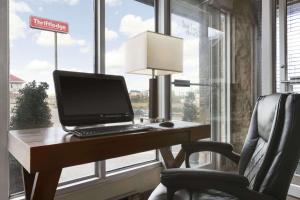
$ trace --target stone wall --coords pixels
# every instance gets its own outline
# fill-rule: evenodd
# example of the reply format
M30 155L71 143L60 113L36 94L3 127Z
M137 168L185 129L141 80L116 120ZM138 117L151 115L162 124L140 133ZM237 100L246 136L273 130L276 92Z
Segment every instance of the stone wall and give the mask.
M255 14L253 5L251 0L234 0L234 8L233 15L234 19L233 21L234 35L233 52L232 50L235 66L233 71L235 79L236 80L232 80L231 91L231 142L234 146L236 151L239 152L241 151L248 129L252 111L253 107L253 83L252 79L253 75L253 65L254 59L253 55L254 49L254 33L256 25Z

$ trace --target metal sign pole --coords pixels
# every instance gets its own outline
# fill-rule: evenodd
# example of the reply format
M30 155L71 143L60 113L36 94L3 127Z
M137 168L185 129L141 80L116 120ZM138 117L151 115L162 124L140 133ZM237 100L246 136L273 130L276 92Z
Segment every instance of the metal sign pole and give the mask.
M55 70L59 69L58 68L58 38L57 34L59 33L68 34L69 32L69 24L65 22L62 22L54 20L43 18L42 17L30 16L29 18L30 28L41 30L54 32L54 57L55 61L54 62Z
M55 59L55 70L59 69L58 68L58 54L57 39L57 32L54 32L54 36L55 48L55 53L54 51Z

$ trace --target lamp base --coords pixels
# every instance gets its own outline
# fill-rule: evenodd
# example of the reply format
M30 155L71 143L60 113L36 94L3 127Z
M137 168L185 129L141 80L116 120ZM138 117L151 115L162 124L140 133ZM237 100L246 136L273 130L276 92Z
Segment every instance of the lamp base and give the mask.
M156 78L153 78L149 79L149 118L150 120L157 119L158 117L158 79Z

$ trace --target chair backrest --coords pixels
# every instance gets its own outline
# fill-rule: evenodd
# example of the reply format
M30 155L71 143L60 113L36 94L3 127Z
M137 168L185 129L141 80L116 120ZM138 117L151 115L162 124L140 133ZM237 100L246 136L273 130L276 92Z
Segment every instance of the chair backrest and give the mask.
M280 139L278 144L272 160L266 174L259 187L258 191L267 194L276 198L277 199L285 199L293 176L298 164L300 156L300 94L291 94L287 97L285 105L284 122Z
M274 94L272 95L259 97L256 104L255 108L253 112L247 137L244 144L241 154L241 158L239 164L239 174L246 176L249 180L250 184L250 188L256 191L264 192L266 190L261 190L262 182L268 189L270 184L266 180L267 176L271 173L269 169L275 161L274 159L278 159L276 152L277 152L282 139L280 138L284 137L283 133L283 129L285 117L285 109L286 101L288 94Z

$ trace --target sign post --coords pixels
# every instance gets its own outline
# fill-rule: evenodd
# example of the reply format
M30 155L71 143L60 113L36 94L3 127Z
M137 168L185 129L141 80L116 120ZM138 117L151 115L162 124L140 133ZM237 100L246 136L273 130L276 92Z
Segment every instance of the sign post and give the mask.
M57 38L57 32L54 32L54 41L55 47L54 51L55 63L55 70L59 69L58 68L58 52L57 41L58 43Z
M30 16L30 27L34 29L38 29L41 30L54 32L54 50L55 68L57 71L58 67L58 41L57 34L59 33L68 34L69 32L69 27L68 23L64 22L57 21L39 17L34 16Z

